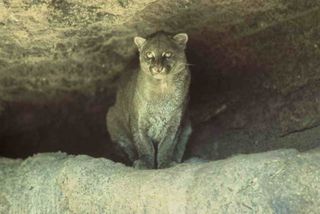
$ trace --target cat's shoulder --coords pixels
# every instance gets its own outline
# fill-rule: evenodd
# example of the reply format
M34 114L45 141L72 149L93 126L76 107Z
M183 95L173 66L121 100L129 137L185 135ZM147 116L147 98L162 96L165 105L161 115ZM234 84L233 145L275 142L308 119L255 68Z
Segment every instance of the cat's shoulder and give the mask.
M119 79L119 83L118 86L119 88L123 88L130 85L134 84L134 82L136 82L138 71L137 69L132 69L134 70L127 70L123 72L122 73Z

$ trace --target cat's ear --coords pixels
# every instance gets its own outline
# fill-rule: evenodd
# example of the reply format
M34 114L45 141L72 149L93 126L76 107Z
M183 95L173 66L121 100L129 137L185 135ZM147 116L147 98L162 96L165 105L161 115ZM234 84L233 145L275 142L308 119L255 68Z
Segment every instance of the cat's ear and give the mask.
M134 38L134 42L138 48L139 52L141 50L146 41L146 39L142 37L137 36L135 37Z
M173 36L173 38L176 42L177 44L183 47L185 47L188 40L188 35L185 33L178 33L180 34L175 34L177 35Z

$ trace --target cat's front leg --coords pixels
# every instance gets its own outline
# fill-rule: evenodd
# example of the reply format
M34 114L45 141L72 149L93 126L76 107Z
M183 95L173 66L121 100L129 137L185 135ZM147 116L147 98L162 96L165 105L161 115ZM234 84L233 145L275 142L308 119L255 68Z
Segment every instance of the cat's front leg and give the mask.
M134 161L133 165L135 168L142 169L154 169L155 167L155 152L154 147L150 138L145 135L146 134L139 132L134 138L135 144L138 155L138 160Z
M179 132L178 126L173 126L168 129L167 134L159 144L158 146L157 161L157 168L165 168L173 166L177 164L178 163L174 161L174 157L173 157L176 144L177 144L178 138L178 130Z

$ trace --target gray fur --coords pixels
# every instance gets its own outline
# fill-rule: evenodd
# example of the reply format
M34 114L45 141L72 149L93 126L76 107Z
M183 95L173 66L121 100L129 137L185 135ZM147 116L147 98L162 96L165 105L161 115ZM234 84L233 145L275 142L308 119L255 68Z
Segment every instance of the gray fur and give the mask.
M181 162L187 142L192 130L187 111L188 95L190 80L190 73L188 68L184 49L188 38L186 34L178 34L174 36L162 32L158 32L146 39L136 36L134 40L140 53L140 69L124 77L121 81L117 94L115 105L110 108L107 114L107 127L113 141L117 143L128 156L136 168L163 168L168 167L177 162Z

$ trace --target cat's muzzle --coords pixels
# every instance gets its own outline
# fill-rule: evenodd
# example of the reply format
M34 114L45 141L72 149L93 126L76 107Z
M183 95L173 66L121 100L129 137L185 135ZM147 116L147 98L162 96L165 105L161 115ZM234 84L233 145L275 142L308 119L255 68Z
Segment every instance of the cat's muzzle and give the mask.
M151 73L154 74L162 74L166 73L166 68L162 66L159 67L157 66L151 68Z
M152 75L155 79L163 79L167 76L167 72L166 68L163 67L159 69L155 68L154 68L150 70Z

